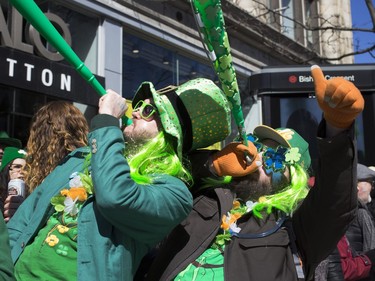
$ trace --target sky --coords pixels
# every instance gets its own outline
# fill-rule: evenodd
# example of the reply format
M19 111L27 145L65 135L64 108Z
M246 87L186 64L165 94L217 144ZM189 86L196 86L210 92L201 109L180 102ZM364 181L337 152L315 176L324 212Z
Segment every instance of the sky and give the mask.
M351 0L352 20L353 27L369 28L370 29L372 28L372 24L369 12L365 3L365 0ZM354 35L354 43L358 41L355 40L359 40L361 48L365 48L370 46L375 43L375 33L363 32L354 32L353 37ZM369 53L355 56L355 63L375 63L375 58L370 56ZM375 7L375 0L373 0L374 5ZM375 55L375 51L373 51L374 56Z

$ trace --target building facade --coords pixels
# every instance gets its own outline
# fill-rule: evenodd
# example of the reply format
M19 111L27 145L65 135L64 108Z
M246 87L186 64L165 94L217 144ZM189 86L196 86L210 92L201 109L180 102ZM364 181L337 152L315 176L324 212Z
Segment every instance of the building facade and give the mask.
M173 84L177 85L196 77L205 77L217 81L217 77L211 66L201 40L190 2L183 0L57 0L53 1L35 1L85 64L97 77L106 89L111 88L130 100L142 81L151 81L157 89ZM350 57L335 61L326 61L324 57L337 57L351 50L351 34L343 34L335 32L335 38L326 31L317 30L318 26L329 24L350 25L350 1L308 0L222 0L222 6L241 95L242 105L245 117L246 130L251 131L253 127L263 122L261 98L250 94L250 76L263 67L271 65L301 65L335 63L352 63L354 59ZM2 66L0 73L1 102L0 129L26 142L29 123L34 110L41 104L54 99L64 99L74 102L85 114L89 120L95 113L99 96L49 43L38 34L6 0L0 0L1 6L0 20L1 36L0 59ZM323 16L336 19L336 22L322 20ZM233 123L233 133L231 139L237 134ZM339 8L340 14L336 14Z

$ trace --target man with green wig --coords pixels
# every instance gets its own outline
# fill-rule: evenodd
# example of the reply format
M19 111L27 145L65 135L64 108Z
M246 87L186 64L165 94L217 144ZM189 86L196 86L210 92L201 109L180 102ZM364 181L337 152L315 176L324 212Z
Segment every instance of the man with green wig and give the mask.
M197 280L220 280L275 281L314 280L314 272L316 267L334 248L356 213L356 146L354 138L354 119L364 108L364 100L358 89L350 82L342 78L326 80L321 69L317 66L312 66L312 76L314 80L316 97L324 117L318 129L319 165L317 169L314 187L308 187L308 171L311 161L308 149L308 144L297 132L290 128L281 128L275 129L262 125L255 128L252 134L248 135L248 147L241 142L230 143L220 151L211 153L209 160L205 163L207 170L202 169L202 154L191 155L201 177L204 172L209 176L211 186L200 185L194 194L194 205L189 217L176 227L162 244L147 274L146 280ZM213 186L213 176L229 176L229 183ZM253 160L248 163L245 153Z
M17 280L67 280L128 281L132 280L142 257L188 215L192 207L192 197L188 187L192 182L190 170L184 163L184 155L190 151L211 145L225 138L230 132L230 107L225 95L212 81L205 79L194 79L177 87L171 86L156 92L152 83L144 82L136 92L133 102L132 124L122 131L119 120L124 114L127 108L125 99L110 89L99 101L99 114L92 119L90 132L88 136L89 149L71 152L44 180L31 194L21 206L8 224L12 256L14 262ZM86 157L88 151L92 152Z

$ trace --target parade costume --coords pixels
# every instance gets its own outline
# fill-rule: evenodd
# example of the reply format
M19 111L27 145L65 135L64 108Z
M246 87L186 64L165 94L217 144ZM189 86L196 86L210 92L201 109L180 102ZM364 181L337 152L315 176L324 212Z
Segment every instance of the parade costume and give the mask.
M135 181L130 170L137 170L139 167L131 167L123 153L126 148L118 120L112 116L101 113L92 120L89 138L90 148L81 148L72 152L45 179L25 201L8 224L13 259L19 279L27 279L29 273L41 279L56 280L131 280L143 256L181 221L189 214L192 204L192 196L185 183L175 176L165 174L155 162L150 164L154 173L143 175L149 178L148 182L141 177L139 182ZM196 81L175 89L191 120L197 121L204 113L221 120L223 130L220 135L201 137L199 132L205 124L202 118L192 129L190 135L190 149L212 144L230 132L229 114L230 110L223 94L213 82L205 79ZM171 158L181 159L183 145L189 137L185 135L183 139L177 130L169 131L164 127L164 134L174 134L176 140L171 142L174 149ZM152 97L162 99L150 83L146 81L135 96L135 100ZM163 111L166 103L154 100L163 125L168 118L168 112ZM193 100L202 101L203 112L189 109ZM173 119L168 124L169 128L179 128L179 120ZM84 165L89 152L91 152L90 165ZM145 85L149 86L150 91L144 91ZM177 113L180 107L173 107ZM152 156L145 154L145 159ZM208 104L205 99L211 99Z
M354 120L364 107L364 100L360 92L352 83L340 78L326 80L319 66L312 66L311 70L314 81L317 101L324 114L325 119L320 123L317 134L317 140L319 151L319 165L315 173L315 183L306 196L304 190L308 188L307 171L311 158L306 157L307 143L292 144L295 134L281 134L285 129L276 130L263 126L254 129L253 136L263 139L259 144L256 138L250 140L247 151L252 156L251 170L245 166L244 146L240 143L229 144L220 151L210 156L216 173L220 175L232 175L238 178L237 183L242 183L242 191L235 182L216 188L198 187L199 192L195 193L193 209L188 218L179 225L166 239L159 248L159 252L146 276L148 280L281 280L314 280L315 267L331 253L356 214L357 207L356 172L357 159L354 132ZM247 185L248 193L238 197L243 200L258 198L257 202L248 201L242 205L236 200L237 192L241 193ZM256 152L261 153L262 171L250 178L258 165ZM274 184L274 179L280 179L283 185ZM289 176L287 180L285 166L289 166ZM284 198L288 198L286 205L282 202ZM299 271L301 265L303 269L303 274ZM266 147L269 142L273 147ZM296 257L300 257L301 264ZM295 195L298 199L292 200Z
M325 155L325 161L321 162L321 168L317 175L317 183L302 204L294 213L291 219L295 241L291 238L286 225L277 225L278 220L283 217L282 213L276 210L269 214L262 212L263 218L259 219L251 213L247 214L240 218L237 224L241 229L240 233L246 235L265 233L271 230L276 231L266 236L251 239L238 237L234 237L224 246L222 270L223 280L297 280L296 268L291 248L294 241L302 258L306 276L306 280L312 280L313 273L320 260L325 258L335 245L335 241L339 240L347 225L353 217L356 204L354 179L349 171L353 169L354 144L352 131L343 133L335 138L329 139L323 139L321 127L319 142L320 152ZM234 194L227 188L223 187L206 191L194 199L194 207L188 218L179 225L172 233L161 250L147 276L147 280L180 280L176 276L182 272L191 264L199 268L198 259L206 249L211 246L220 228L222 216L227 214L233 206ZM209 272L210 266L205 268L204 263L200 268ZM331 212L324 212L329 208Z

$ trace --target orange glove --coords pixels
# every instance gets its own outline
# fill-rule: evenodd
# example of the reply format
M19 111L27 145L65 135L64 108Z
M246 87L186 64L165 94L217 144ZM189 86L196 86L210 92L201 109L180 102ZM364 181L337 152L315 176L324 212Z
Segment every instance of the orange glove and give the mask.
M364 110L364 100L358 88L352 83L340 77L336 77L329 80L326 80L320 67L316 65L312 65L311 71L315 87L315 92L319 106L323 110L326 121L331 125L338 128L348 128L353 122L358 114Z
M212 158L213 160L213 166L217 175L220 176L230 176L239 177L244 176L253 172L257 170L262 164L256 148L252 142L248 142L248 148L243 144L239 142L233 142L224 147L223 149L215 153ZM246 153L253 160L248 165L245 157Z

